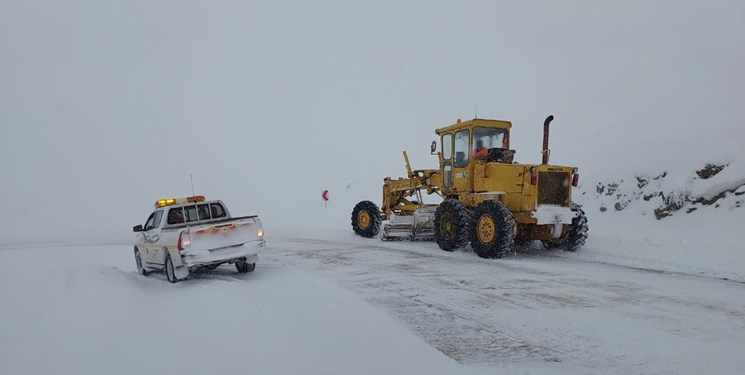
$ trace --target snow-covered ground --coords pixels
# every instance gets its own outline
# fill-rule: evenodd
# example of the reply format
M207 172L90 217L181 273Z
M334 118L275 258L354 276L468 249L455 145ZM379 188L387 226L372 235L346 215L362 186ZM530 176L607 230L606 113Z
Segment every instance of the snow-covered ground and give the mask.
M673 264L647 263L639 258L623 258L617 262L607 253L616 243L603 241L593 241L580 253L549 252L535 248L521 249L516 255L500 260L486 261L469 252L445 253L431 243L392 243L340 235L333 241L321 238L286 238L276 241L271 257L304 269L315 270L359 293L372 303L383 307L438 349L461 362L499 367L509 364L522 368L533 368L537 362L552 370L586 374L741 373L745 361L738 354L745 343L745 285L741 282L724 280L695 271L689 272Z
M280 230L268 233L269 244L254 273L240 276L228 265L172 286L157 274L147 278L137 275L129 244L7 244L0 246L0 372L11 374L60 374L131 373L140 369L154 369L163 374L229 372L362 374L366 373L645 374L740 374L745 362L739 353L745 345L745 281L742 255L696 264L694 254L736 252L736 248L707 243L687 243L683 234L679 239L644 237L629 239L600 220L586 247L578 253L547 251L530 245L501 260L483 260L469 251L443 252L432 242L385 242L355 237L349 228Z
M173 286L157 275L146 278L136 274L129 245L52 246L20 248L15 245L0 248L0 374L123 374L146 373L171 374L252 373L275 374L351 374L414 373L445 374L479 372L465 368L428 345L380 310L372 307L350 292L307 271L271 260L261 262L254 273L239 275L228 266Z

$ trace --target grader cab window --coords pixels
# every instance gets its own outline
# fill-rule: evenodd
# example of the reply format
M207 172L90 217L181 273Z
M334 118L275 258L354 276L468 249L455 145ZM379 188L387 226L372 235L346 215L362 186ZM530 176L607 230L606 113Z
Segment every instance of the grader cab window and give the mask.
M445 134L442 138L442 151L443 159L448 160L452 159L452 135L450 134Z
M509 149L508 129L475 127L473 136L474 140L472 153L474 158L481 159L486 159L489 153L489 150L497 148L502 149Z
M447 189L450 187L452 168L452 134L444 134L442 137L442 146L443 168L443 177L444 185Z
M455 140L454 144L455 154L454 167L458 168L462 168L468 166L469 156L469 130L463 130L455 133Z

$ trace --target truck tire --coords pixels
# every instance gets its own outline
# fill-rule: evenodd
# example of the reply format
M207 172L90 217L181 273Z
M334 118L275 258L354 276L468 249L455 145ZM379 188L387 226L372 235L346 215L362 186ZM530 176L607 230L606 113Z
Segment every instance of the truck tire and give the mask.
M445 200L437 209L435 213L434 224L434 236L437 243L440 248L445 251L453 251L456 249L467 247L469 240L469 234L472 222L468 209L459 200L450 198Z
M144 276L147 276L151 273L145 269L142 263L141 256L141 255L138 248L136 247L135 246L134 253L138 273Z
M246 258L238 260L235 264L236 268L239 273L246 273L254 271L256 266L255 263L247 263Z
M471 245L478 256L484 258L500 258L512 249L515 239L515 233L516 225L512 214L503 202L491 200L486 200L477 205L473 212L473 226L470 232L470 237Z
M173 264L170 254L167 253L165 257L165 273L168 281L172 283L175 283L179 281L175 274L175 270Z
M573 203L572 206L572 211L577 212L577 216L573 218L570 227L569 232L564 242L548 241L543 241L544 247L548 249L561 249L565 251L574 252L580 249L584 245L587 238L589 229L588 222L585 212L582 209L580 205Z
M373 202L367 201L361 201L354 207L351 218L352 228L356 234L366 238L371 238L376 236L379 232L382 219L381 216L380 210Z

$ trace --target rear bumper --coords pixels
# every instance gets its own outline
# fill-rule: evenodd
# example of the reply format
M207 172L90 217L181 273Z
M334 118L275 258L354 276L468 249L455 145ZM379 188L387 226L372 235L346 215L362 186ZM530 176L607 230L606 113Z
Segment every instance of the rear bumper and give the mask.
M191 250L181 254L183 266L192 267L233 262L241 258L246 258L248 263L256 263L259 251L265 246L265 240L262 239L246 243L239 246L224 248L213 250Z

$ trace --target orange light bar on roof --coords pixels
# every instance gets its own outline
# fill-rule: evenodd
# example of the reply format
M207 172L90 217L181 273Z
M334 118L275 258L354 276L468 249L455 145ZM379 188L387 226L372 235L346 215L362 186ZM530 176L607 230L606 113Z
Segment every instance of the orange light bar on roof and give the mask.
M199 195L200 196L192 196L184 198L176 198L162 199L155 202L155 207L158 208L176 204L181 204L201 202L205 201L207 199L203 196Z
M155 207L162 207L175 204L176 202L176 200L172 198L168 199L162 199L155 202Z

